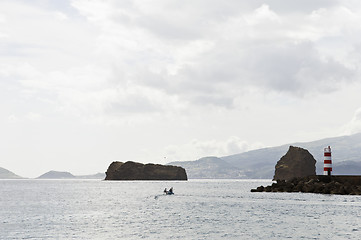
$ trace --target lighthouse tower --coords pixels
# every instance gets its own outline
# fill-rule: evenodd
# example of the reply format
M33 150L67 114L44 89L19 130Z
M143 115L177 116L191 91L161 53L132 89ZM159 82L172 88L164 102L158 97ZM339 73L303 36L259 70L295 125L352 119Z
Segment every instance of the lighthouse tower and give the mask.
M332 166L331 153L331 149L329 145L327 148L324 148L324 175L329 175L330 177L332 170Z

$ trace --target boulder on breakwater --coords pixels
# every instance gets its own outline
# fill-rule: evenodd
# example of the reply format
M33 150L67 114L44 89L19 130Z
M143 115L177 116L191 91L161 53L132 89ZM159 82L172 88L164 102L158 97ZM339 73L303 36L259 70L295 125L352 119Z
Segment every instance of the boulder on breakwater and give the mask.
M107 170L105 180L187 180L187 175L185 169L181 167L168 165L152 164L146 164L138 163L130 161L124 163L116 161L116 162L111 163Z
M251 192L294 192L315 193L328 194L351 195L361 195L361 176L328 176L318 175L316 176L312 176L297 178L288 181L284 180L278 180L270 186L261 186L251 190Z
M312 155L305 149L298 147L290 146L287 152L277 163L275 167L275 174L273 180L290 180L294 178L297 178L309 176L316 175L316 161Z

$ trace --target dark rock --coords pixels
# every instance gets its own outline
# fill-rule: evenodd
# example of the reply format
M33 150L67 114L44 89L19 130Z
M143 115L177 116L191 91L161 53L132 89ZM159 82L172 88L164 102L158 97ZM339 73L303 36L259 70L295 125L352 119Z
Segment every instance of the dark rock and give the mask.
M107 170L105 180L187 180L187 175L185 169L181 167L173 166L169 165L151 164L143 164L130 161L124 163L120 162L115 162L111 163Z
M266 189L262 186L258 186L260 187L257 187L257 189L251 189L251 192L262 192Z
M272 187L270 186L268 186L263 189L267 192L271 192L272 191Z
M275 171L274 180L291 180L294 178L304 177L314 175L316 175L316 166L315 168L316 161L312 155L305 149L297 147L290 146L288 151L277 163L275 167Z
M361 195L361 185L359 179L361 179L361 176L328 176L319 175L315 176L310 176L301 178L293 179L289 181L279 180L275 182L270 186L264 187L262 186L257 188L255 192L265 191L268 192L296 192L315 193L328 194L351 195Z
M108 168L106 173L105 173L106 175L105 180L117 180L117 178L119 178L118 174L119 176L118 170L121 166L121 165L125 164L122 162L115 161L111 163Z
M357 195L361 195L361 186L358 186L355 190L355 194Z
M302 188L302 192L306 192L313 193L315 190L315 186L312 184L304 184Z

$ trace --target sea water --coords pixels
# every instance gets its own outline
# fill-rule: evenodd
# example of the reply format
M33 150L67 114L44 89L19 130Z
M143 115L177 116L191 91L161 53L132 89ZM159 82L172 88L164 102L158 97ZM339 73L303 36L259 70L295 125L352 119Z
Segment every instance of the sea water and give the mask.
M251 193L250 189L271 184L271 180L191 180L182 182L174 181L111 181L89 180L0 180L0 239L361 239L361 196L348 196L299 193ZM174 195L163 195L163 189L174 187Z

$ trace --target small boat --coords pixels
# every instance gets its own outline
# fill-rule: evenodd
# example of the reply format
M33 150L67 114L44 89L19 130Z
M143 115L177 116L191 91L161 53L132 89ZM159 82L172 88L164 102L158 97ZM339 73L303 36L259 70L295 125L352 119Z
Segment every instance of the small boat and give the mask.
M164 190L164 193L167 195L174 195L173 188L172 186L168 191L166 187Z

